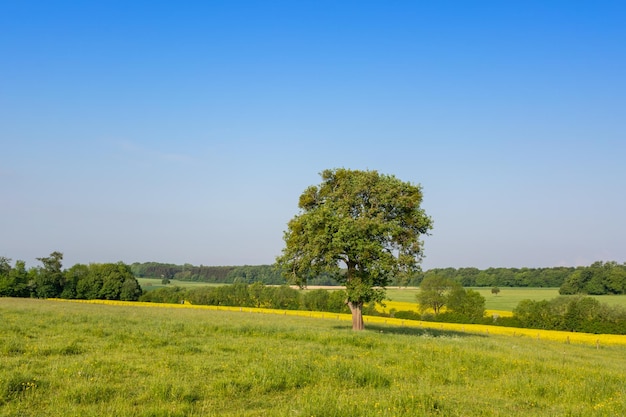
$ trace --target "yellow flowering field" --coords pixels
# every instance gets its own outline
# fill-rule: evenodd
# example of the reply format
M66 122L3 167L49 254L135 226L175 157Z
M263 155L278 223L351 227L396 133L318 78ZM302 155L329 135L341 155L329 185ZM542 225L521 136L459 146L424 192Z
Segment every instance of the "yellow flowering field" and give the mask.
M392 310L399 311L411 311L419 313L418 304L413 302L397 301L384 301L385 306L383 307L379 305L376 306L377 310L385 313L390 314ZM490 317L495 315L501 317L512 317L513 315L512 311L496 310L485 310L485 314Z
M377 309L382 312L386 313L390 313L391 310L400 311L411 311L418 312L418 307L417 303L413 302L395 301L384 301L385 307L377 305Z
M485 310L485 314L488 316L493 317L493 316L506 317L513 317L513 313L511 311L497 310Z

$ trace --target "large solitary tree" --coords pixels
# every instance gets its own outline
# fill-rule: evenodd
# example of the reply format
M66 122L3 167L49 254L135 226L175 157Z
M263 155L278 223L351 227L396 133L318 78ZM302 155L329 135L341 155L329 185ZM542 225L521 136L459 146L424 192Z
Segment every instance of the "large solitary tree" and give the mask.
M426 234L432 227L432 221L421 208L422 196L421 186L402 181L391 175L380 174L376 171L349 170L342 168L322 171L322 184L308 187L299 198L300 213L290 220L284 234L285 246L277 262L290 282L304 287L309 279L325 272L331 274L346 287L347 298L346 302L352 313L352 326L356 331L364 328L362 313L363 304L369 302L381 302L385 296L385 288L393 275L413 273L418 270L422 255L421 235Z

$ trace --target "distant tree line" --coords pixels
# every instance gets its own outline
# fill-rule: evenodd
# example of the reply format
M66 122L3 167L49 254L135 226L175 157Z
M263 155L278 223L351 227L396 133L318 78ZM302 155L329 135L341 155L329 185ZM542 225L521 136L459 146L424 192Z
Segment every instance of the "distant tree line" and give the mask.
M394 277L389 281L391 286L419 286L423 280L433 276L443 277L458 283L464 287L539 287L560 288L561 294L626 294L626 263L620 264L612 262L596 262L590 266L578 267L526 268L490 268L483 270L476 268L435 268L413 274ZM249 283L259 282L269 285L280 285L286 282L280 271L272 265L234 266L194 266L190 264L180 265L148 262L146 263L133 263L130 268L136 277L162 278L213 283ZM307 285L339 285L337 280L329 273L307 278Z
M588 294L593 295L616 294L626 294L626 263L620 265L615 262L596 262L588 267L578 268L566 278L559 291L562 295L573 294Z
M189 264L180 265L154 262L147 262L143 263L134 263L130 265L132 273L137 277L148 278L161 278L174 279L188 281L196 281L214 283L232 283L228 276L231 271L237 267L233 266L196 266Z
M141 296L142 290L129 266L121 262L100 264L94 263L88 265L77 264L68 269L64 270L62 266L63 253L53 252L47 257L37 258L43 265L27 269L24 261L18 260L12 267L11 260L5 257L0 257L0 297L23 297L46 298L84 299L101 299L135 301Z
M303 293L286 285L276 286L267 286L260 282L256 282L252 284L236 283L231 285L199 287L186 289L176 286L163 287L147 292L141 296L140 301L163 303L180 303L187 301L197 305L230 306L296 310L323 311L341 313L346 313L350 312L345 302L346 294L344 290L329 291L321 289L312 290Z
M613 261L605 262L599 261L589 266L573 267L531 268L490 268L483 270L475 268L436 268L425 271L408 278L403 282L396 282L396 285L419 286L422 281L433 276L445 278L456 282L466 287L558 287L562 295L581 294L599 295L606 294L626 294L626 263L622 264Z
M482 270L475 268L470 267L466 268L438 268L430 269L409 279L408 285L413 286L419 286L420 282L430 276L438 276L447 278L459 283L464 287L550 287L552 288L561 286L568 276L575 272L577 268L571 267L529 268L490 268Z
M171 279L185 281L231 284L238 283L246 283L250 284L258 282L268 285L281 285L287 283L280 270L271 265L218 266L196 266L189 264L178 265L153 262L133 263L130 267L135 276L141 278L152 278ZM329 274L322 274L309 281L309 285L339 285Z

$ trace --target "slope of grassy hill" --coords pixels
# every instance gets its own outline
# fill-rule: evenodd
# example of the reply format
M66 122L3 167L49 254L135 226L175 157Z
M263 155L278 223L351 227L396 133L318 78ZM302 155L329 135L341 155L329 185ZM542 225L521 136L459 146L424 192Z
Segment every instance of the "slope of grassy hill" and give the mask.
M613 416L626 414L626 358L623 347L568 344L525 338L401 327L371 323L365 332L351 332L349 322L316 318L183 308L156 308L18 299L0 299L0 416L379 416L562 416Z

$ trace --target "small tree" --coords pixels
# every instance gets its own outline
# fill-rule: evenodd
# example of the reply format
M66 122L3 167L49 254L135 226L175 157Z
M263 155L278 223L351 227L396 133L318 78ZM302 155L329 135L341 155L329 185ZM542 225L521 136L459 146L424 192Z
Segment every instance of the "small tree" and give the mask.
M468 320L471 322L475 322L483 318L485 310L485 298L476 291L469 289L467 290L459 285L453 287L453 288L448 295L446 305L446 310L461 316L464 320Z
M462 291L460 284L450 279L440 275L429 275L420 283L420 290L416 296L419 307L422 313L430 309L432 309L435 315L439 314L444 306L448 303L448 298L455 288L460 288Z
M422 243L419 238L431 229L432 221L421 208L422 196L421 187L375 171L363 171L343 169L323 170L321 185L308 187L299 198L300 213L290 220L284 238L286 246L276 261L289 281L302 287L306 285L308 278L325 272L329 273L346 287L346 302L352 313L352 328L359 331L364 328L362 313L364 303L384 300L385 288L392 276L416 271L422 255Z
M495 286L491 289L491 293L496 296L500 293L500 289L496 286Z

